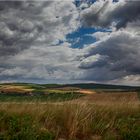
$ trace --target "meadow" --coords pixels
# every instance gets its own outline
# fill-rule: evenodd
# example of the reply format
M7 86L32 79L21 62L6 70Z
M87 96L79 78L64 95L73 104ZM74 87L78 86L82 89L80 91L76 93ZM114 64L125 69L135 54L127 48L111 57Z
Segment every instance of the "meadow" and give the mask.
M94 93L92 94L82 94L86 91L84 87L84 92L79 92L83 89L69 87L65 88L59 87L55 87L50 86L49 88L39 87L34 91L41 91L39 95L37 92L32 92L35 94L23 94L22 91L20 96L18 92L13 94L13 87L12 92L6 93L2 92L0 96L0 140L140 140L140 108L139 95L137 90L119 90L121 89L113 90L100 89L96 90L92 89L89 91ZM4 88L0 88L4 91ZM42 94L42 90L45 91Z

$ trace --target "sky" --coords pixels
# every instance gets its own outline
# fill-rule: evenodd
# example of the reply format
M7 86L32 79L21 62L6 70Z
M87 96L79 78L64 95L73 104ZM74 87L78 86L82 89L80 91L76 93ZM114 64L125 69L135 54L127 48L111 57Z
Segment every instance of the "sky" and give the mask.
M53 83L84 83L91 82L111 84L136 85L140 85L140 1L138 0L94 0L57 0L27 1L29 0L21 1L16 1L13 0L9 1L0 1L0 83L9 82Z

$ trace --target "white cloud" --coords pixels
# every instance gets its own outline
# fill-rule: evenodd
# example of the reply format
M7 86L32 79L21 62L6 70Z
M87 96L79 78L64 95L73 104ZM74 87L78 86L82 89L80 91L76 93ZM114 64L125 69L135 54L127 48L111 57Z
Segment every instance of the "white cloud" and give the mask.
M82 20L84 25L86 26L97 27L103 27L107 28L112 26L113 25L118 29L123 28L121 27L126 27L127 23L130 22L134 21L138 18L140 18L140 1L124 1L122 0L118 2L114 3L110 0L105 1L103 0L99 0L94 3L88 8L85 8L87 9L81 11L81 20Z
M58 40L62 40L64 41L67 34L72 32L77 29L80 25L80 23L78 19L79 17L79 13L76 7L72 1L42 1L38 2L32 1L0 1L2 7L3 5L0 15L1 20L0 25L0 39L2 43L0 47L1 52L0 53L1 56L6 55L13 55L24 49L27 49L34 44L36 45L39 44L45 44L50 45L55 44L60 41Z
M1 75L12 76L20 75L20 76L28 79L29 78L41 78L46 80L49 79L77 79L81 73L81 72L78 67L79 63L79 60L77 56L80 55L80 50L78 49L74 49L70 48L70 44L66 42L62 44L60 45L62 46L50 46L52 47L46 46L34 46L30 47L30 49L25 50L19 53L13 57L9 57L9 59L3 63L10 66L16 66L16 68L6 69L1 70Z
M66 38L65 38L67 34L72 32L77 29L80 25L79 17L79 13L73 1L62 1L44 1L38 2L32 1L27 1L9 2L11 1L0 2L2 7L2 11L0 14L1 19L0 28L1 32L0 33L1 46L0 47L0 58L1 66L0 73L1 79L10 77L13 79L19 78L20 79L28 79L33 78L40 79L38 78L47 79L67 79L76 78L77 73L76 72L78 68L77 63L79 61L74 60L78 51L77 49L70 49L71 44L65 42ZM60 45L54 45L59 43L59 40L63 40L64 43Z
M132 84L139 84L140 66L139 62L140 52L140 32L139 28L140 22L139 12L140 2L133 2L132 5L123 0L117 3L112 3L111 0L107 2L102 0L100 0L92 4L86 4L86 2L82 3L79 10L72 1L59 1L41 1L36 2L26 1L12 1L14 2L6 1L0 2L0 11L1 9L0 18L1 18L0 27L0 81L18 81L22 80L26 81L37 80L37 81L41 80L54 82L58 80L63 81L87 81L108 82ZM73 32L81 26L90 28L92 27L99 28L111 28L111 32L97 32L89 35L97 39L95 43L88 45L84 45L84 48L79 49L77 48L71 48L71 44L66 41L66 35ZM80 41L80 38L73 38L74 41ZM62 43L59 42L61 39Z

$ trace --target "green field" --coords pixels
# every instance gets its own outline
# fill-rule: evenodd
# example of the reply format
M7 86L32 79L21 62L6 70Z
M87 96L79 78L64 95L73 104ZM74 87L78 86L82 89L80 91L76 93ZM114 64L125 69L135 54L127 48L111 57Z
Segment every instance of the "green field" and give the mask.
M14 95L0 95L0 102L47 102L49 101L54 102L59 101L59 102L71 100L79 98L85 95L81 94L77 94L71 93L61 94L61 95L58 93L50 93L52 94L44 95L38 95L30 96L26 95L28 96Z

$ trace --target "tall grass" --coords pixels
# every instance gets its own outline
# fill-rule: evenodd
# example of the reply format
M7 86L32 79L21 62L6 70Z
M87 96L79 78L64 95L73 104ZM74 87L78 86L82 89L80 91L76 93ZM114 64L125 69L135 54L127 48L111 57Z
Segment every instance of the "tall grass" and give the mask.
M134 104L125 102L121 103L109 103L102 105L77 102L59 102L57 103L0 103L0 139L27 140L57 140L61 139L68 140L95 140L99 139L104 140L140 140L140 108L139 103Z

